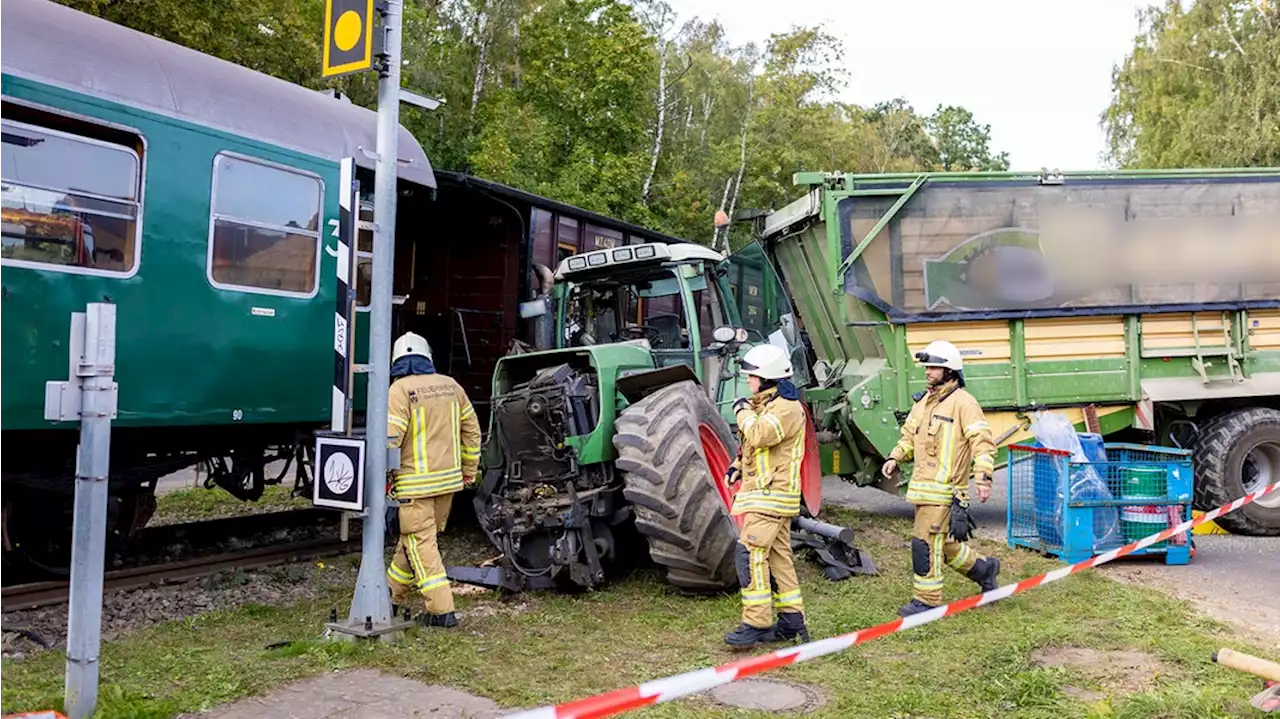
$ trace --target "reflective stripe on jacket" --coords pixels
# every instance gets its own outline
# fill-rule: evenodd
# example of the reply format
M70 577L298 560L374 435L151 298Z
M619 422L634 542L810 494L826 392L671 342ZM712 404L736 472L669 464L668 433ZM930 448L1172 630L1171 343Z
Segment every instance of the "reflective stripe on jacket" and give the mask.
M913 504L936 505L950 505L953 496L959 495L966 500L971 472L984 478L979 482L989 486L994 469L994 458L996 450L988 424L977 400L954 381L931 389L912 409L902 427L900 439L889 457L900 462L914 460L915 465L905 498Z
M742 484L735 495L732 511L734 515L752 512L781 517L790 517L799 515L801 496L801 466L804 456L806 415L800 402L779 397L776 389L770 389L751 397L750 405L737 412L737 421L742 443L740 459L735 459L734 465L742 472Z
M389 389L388 446L400 448L400 465L395 473L392 493L395 498L429 497L460 491L464 485L464 478L474 478L478 470L480 451L480 428L473 408L461 386L452 378L438 373L411 375L396 380Z

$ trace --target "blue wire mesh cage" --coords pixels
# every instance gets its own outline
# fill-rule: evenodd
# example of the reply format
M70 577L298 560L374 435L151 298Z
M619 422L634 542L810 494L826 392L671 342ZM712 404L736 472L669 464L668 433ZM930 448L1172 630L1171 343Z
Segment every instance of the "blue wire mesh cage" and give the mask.
M1010 546L1030 548L1075 563L1137 541L1191 518L1193 470L1189 450L1124 443L1103 443L1098 435L1080 434L1086 461L1072 461L1070 453L1030 444L1009 446L1008 480L1007 541ZM1190 557L1190 531L1137 551L1132 554L1162 554L1167 564L1186 564Z

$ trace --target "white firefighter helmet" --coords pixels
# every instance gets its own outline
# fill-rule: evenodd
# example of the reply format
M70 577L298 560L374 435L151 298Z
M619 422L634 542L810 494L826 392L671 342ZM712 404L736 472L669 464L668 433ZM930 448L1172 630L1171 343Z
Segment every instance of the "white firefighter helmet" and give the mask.
M394 343L392 362L397 361L403 357L411 355L420 355L432 360L431 348L425 338L413 332L409 332L400 336Z
M788 352L772 344L761 344L749 350L742 359L741 366L741 372L745 375L754 375L763 379L774 380L792 377L792 366Z
M926 367L935 366L947 368L957 372L962 371L962 358L959 350L950 342L938 340L930 343L923 351L917 352L915 356L921 365Z

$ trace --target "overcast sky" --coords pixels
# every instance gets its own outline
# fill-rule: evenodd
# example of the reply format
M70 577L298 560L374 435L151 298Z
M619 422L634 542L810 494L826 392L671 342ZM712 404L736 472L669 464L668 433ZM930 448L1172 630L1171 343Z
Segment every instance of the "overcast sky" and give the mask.
M991 125L994 150L1009 152L1012 169L1036 170L1042 167L1075 170L1104 168L1105 137L1098 119L1109 103L1111 71L1131 49L1138 30L1137 9L1151 3L1122 0L893 0L669 0L683 21L695 17L719 19L733 43L764 42L772 32L786 31L794 24L823 24L828 32L844 41L848 84L843 99L865 106L902 95L923 115L942 104L959 104L973 111L979 122Z

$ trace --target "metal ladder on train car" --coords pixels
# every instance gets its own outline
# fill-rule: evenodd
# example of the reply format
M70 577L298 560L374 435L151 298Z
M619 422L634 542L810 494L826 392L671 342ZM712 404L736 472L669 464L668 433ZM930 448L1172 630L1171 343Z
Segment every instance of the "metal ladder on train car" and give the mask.
M1221 358L1227 367L1230 381L1239 383L1245 380L1239 354L1233 342L1231 330L1232 323L1228 311L1221 312L1221 334L1222 344L1205 346L1197 320L1198 313L1191 313L1192 334L1194 341L1190 363L1199 375L1203 384L1208 385L1215 377L1210 376L1209 369L1213 364L1209 357ZM1208 336L1217 339L1214 335Z

